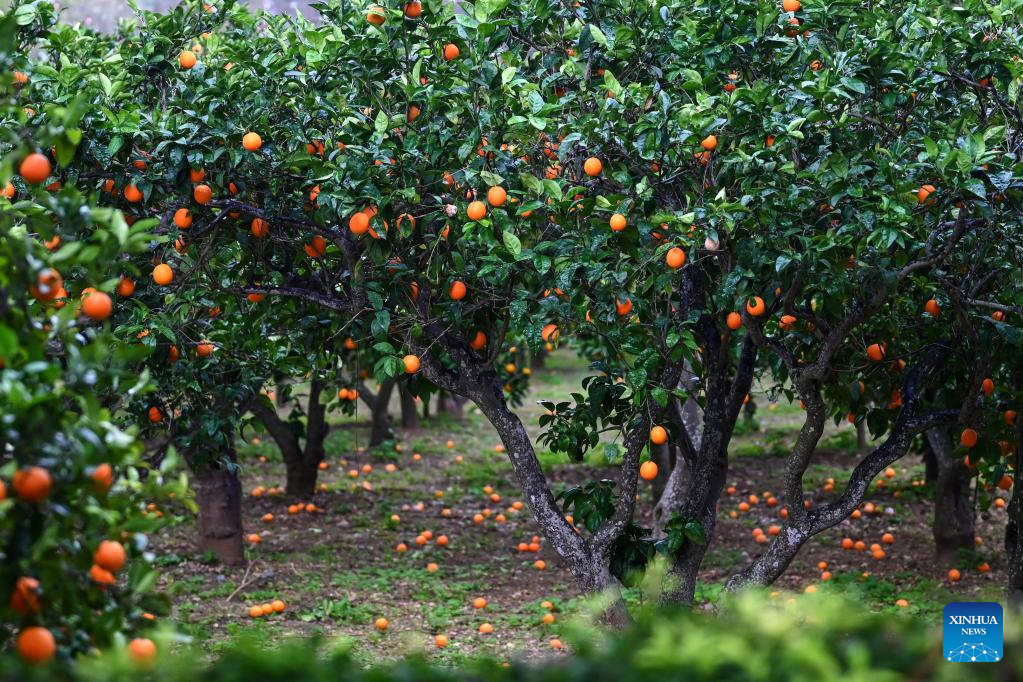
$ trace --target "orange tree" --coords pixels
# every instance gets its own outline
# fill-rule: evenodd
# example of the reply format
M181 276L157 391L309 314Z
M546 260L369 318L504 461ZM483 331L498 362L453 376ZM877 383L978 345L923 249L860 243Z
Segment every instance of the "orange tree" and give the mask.
M845 518L883 466L904 454L913 435L940 425L980 427L993 404L977 402L984 373L1004 370L1019 319L1018 264L1018 63L1017 8L993 9L978 1L956 10L925 0L865 11L852 3L661 3L509 4L495 0L453 8L449 4L322 5L323 25L248 13L228 1L208 10L191 3L145 20L102 48L80 34L45 55L76 48L103 88L103 104L85 119L89 146L58 169L66 181L112 163L131 190L123 195L139 215L159 215L166 240L156 254L193 295L260 297L273 306L300 305L358 330L352 338L377 354L372 373L417 392L422 380L475 402L498 431L538 525L586 590L617 589L622 567L641 565L655 546L670 557L669 599L690 602L728 470L727 450L737 416L758 370L779 394L805 402L808 419L786 470L786 528L762 557L732 580L735 586L774 580L808 538ZM511 337L537 349L575 332L598 339L606 357L573 401L548 405L546 443L581 458L607 434L621 439L618 481L592 484L556 501L512 401L517 384L507 381ZM853 414L886 441L856 466L838 499L805 510L801 480L828 416ZM642 461L649 439L679 444L685 464L666 484L676 503L662 507L666 537L658 544L631 522L639 479L660 475ZM170 249L180 210L191 211L189 262ZM671 423L687 397L703 408L698 435ZM1019 400L1009 382L998 382L1000 405ZM564 519L565 506L587 520L582 534ZM945 317L919 316L932 297ZM619 601L609 614L620 622L627 617ZM979 263L966 257L987 248Z
M119 211L98 206L93 197L57 180L47 151L66 164L77 152L89 101L87 91L63 104L45 103L35 112L25 110L33 73L24 57L30 41L53 26L53 8L42 4L0 17L0 189L0 318L0 542L0 665L9 679L53 679L53 667L67 669L75 656L124 645L124 637L146 630L170 605L153 591L156 580L146 537L162 524L145 506L184 487L164 481L162 471L143 462L136 430L117 427L113 413L97 397L102 394L120 395L124 402L149 390L149 378L131 371L145 349L116 343L108 325L118 280L117 260L145 250L154 221L129 227ZM74 230L81 238L72 244L59 239L64 229ZM148 650L152 643L141 638L131 647ZM50 664L46 674L32 670Z

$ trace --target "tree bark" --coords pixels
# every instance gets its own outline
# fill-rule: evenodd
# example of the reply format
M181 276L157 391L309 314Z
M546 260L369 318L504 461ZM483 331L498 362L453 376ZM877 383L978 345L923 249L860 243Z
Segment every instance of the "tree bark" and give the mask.
M415 397L406 387L400 385L399 389L401 412L402 428L408 430L414 430L420 428L420 422Z
M934 493L934 506L932 530L936 555L942 559L953 559L959 549L972 549L975 545L975 516L971 498L972 473L959 458L953 456L954 445L947 428L934 428L924 434L934 455L938 470Z
M220 463L212 463L193 469L193 484L199 509L198 516L199 550L212 552L221 563L233 566L245 564L241 507L241 483L236 471L232 472L228 467ZM228 454L229 461L233 464L236 458L232 447Z
M370 410L371 414L371 429L369 447L375 447L393 438L393 423L389 411L389 404L393 389L396 384L396 379L388 378L381 383L378 391L375 395L364 385L359 386L359 395Z
M651 448L651 460L657 463L659 474L652 482L651 488L654 500L661 500L668 480L676 465L676 457L674 444L666 443L665 444Z
M260 419L280 449L286 468L286 492L288 496L308 499L315 493L320 462L324 459L324 441L330 430L325 420L325 406L319 401L325 384L321 379L314 379L311 384L306 409L306 422L304 447L293 425L281 419L276 409L258 396L248 409Z
M533 353L531 359L530 364L532 370L541 370L545 368L545 362L548 353L545 348L540 348L537 352Z
M937 483L939 466L933 449L928 438L921 438L922 446L922 460L925 466L925 482L929 484Z
M696 454L700 449L702 437L702 425L703 413L697 402L691 398L687 398L682 404L675 399L672 404L672 420L680 437L677 455L674 460L674 465L668 472L663 488L656 497L657 501L653 511L653 536L660 539L664 534L664 527L681 505L686 496L692 473L692 466L696 459ZM686 362L680 386L689 393L695 392L699 380Z
M437 392L437 413L443 412L450 414L457 419L463 418L465 399L461 397L443 390Z

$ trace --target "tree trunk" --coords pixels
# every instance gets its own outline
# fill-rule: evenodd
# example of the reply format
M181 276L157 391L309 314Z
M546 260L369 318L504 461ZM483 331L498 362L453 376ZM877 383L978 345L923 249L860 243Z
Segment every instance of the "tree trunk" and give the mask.
M971 498L972 473L959 458L953 456L954 444L946 428L935 428L926 432L925 437L933 452L938 468L934 494L934 512L932 529L937 557L950 560L956 556L957 550L975 548L975 516Z
M548 353L545 348L540 348L536 353L532 354L531 361L531 370L541 370L545 368L545 362Z
M420 422L416 404L415 396L403 386L399 388L401 412L402 428L408 430L414 430L419 428Z
M293 497L308 499L314 494L317 482L319 464L324 458L324 441L329 431L325 418L325 406L319 403L324 384L322 380L316 379L311 383L306 410L306 428L304 449L301 444L298 435L289 423L282 420L274 407L257 396L248 409L257 416L274 439L280 450L286 467L286 495Z
M199 550L212 552L225 565L244 565L246 561L244 553L241 505L242 492L240 478L221 464L217 463L199 467L193 471L193 485L199 509L198 516ZM229 452L229 459L233 464L235 457L233 449Z
M860 420L856 422L857 450L861 455L867 452L868 448L867 443L866 421Z
M437 394L437 413L443 412L450 414L460 420L463 416L465 399L454 394L451 394L446 391L439 391Z
M677 465L676 462L676 454L674 445L670 443L665 444L651 448L651 460L657 464L659 473L657 477L652 481L651 489L653 495L653 499L658 501L662 498L666 485L671 473Z
M387 378L381 384L375 396L364 386L360 386L359 393L371 412L371 429L369 447L376 447L393 438L393 425L389 410L390 399L396 382L395 378Z
M925 466L925 482L929 484L936 483L938 476L938 463L933 450L928 439L924 437L921 438L922 446L922 459Z

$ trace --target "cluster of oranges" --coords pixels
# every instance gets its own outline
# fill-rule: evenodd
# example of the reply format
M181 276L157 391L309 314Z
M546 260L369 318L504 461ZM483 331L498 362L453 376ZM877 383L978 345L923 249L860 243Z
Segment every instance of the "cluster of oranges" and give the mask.
M278 599L269 603L265 603L251 606L248 610L248 615L253 619L283 613L286 608L284 601Z

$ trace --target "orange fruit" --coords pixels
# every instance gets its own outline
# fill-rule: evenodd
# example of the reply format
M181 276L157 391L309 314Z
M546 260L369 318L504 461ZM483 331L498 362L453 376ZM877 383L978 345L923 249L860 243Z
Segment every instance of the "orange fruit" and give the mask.
M63 289L63 280L60 274L56 269L48 268L40 271L37 276L37 284L29 287L30 294L37 300L43 302L49 302L60 296Z
M550 323L545 325L541 331L541 337L543 341L550 343L555 343L559 335L558 325Z
M142 201L144 197L143 193L134 183L130 183L125 187L124 196L127 201L131 203L137 203Z
M252 618L258 618L262 616L262 610L259 605L255 605L249 608L248 614Z
M940 313L940 307L937 301L932 298L927 301L924 308L927 313L936 318Z
M449 289L449 296L454 300L459 301L465 298L467 291L465 283L459 280L455 280L451 285Z
M487 200L490 205L494 207L499 207L505 204L507 197L507 193L505 189L499 186L493 186L488 191L487 196Z
M919 203L923 203L927 201L928 197L937 190L933 185L925 184L919 188L916 194Z
M201 183L204 179L206 174L204 169L191 169L190 167L189 171L190 175L190 179L193 184Z
M54 657L56 650L56 644L54 636L48 629L37 626L31 626L21 630L17 637L16 646L19 656L26 662L33 665L39 665L47 662Z
M487 342L487 338L486 334L478 330L470 343L470 347L474 350L480 351L486 346Z
M96 486L100 491L105 492L110 488L113 482L113 469L109 463L102 463L95 468L90 477ZM0 496L0 500L2 500L3 496Z
M135 290L135 282L130 278L122 276L119 282L116 290L118 295L125 297L129 297L133 295Z
M369 230L370 224L370 217L363 212L354 213L349 220L349 228L353 234L360 235L364 234Z
M982 383L982 389L985 396L990 396L994 392L995 386L993 380L989 378L985 378Z
M534 566L537 570L541 570L541 571L546 569L546 562L543 560L536 560L538 561L534 562Z
M410 354L403 357L402 361L404 366L405 372L408 374L414 374L419 371L421 365L419 357L415 355Z
M248 151L258 151L262 145L262 138L258 133L252 132L248 132L243 136L242 143L244 149Z
M718 141L715 135L711 134L713 135L709 135L701 141L701 147L705 150L709 152L713 151L717 147Z
M961 434L961 442L963 446L970 448L977 444L978 436L977 432L971 428L965 428Z
M214 344L213 344L207 340L202 340L197 344L196 349L196 354L201 357L208 357L214 352L215 348Z
M1005 411L1003 415L1003 419L1006 425L1013 426L1017 415L1017 411L1009 409Z
M250 227L250 231L253 236L258 239L265 238L269 232L269 223L265 220L261 218L254 218L251 223Z
M51 173L52 169L52 165L47 157L38 153L31 153L20 163L19 172L23 179L30 184L40 184L47 180Z
M277 613L281 613L285 611L286 607L285 603L282 600L278 599L272 602L271 605L273 612Z
M757 317L762 316L766 310L766 306L762 298L758 296L755 296L747 302L746 307L747 312L752 316Z
M13 199L16 193L16 189L12 182L8 181L2 191L0 191L0 195L8 199Z
M799 11L801 4L799 0L783 0L782 5L785 12L793 13Z
M443 649L448 645L449 641L448 636L441 634L435 636L434 641L435 647ZM418 5L420 3L414 3Z
M148 409L147 415L151 423L156 423L162 421L163 417L162 413L158 407L153 406Z
M304 250L307 256L314 259L322 258L325 255L327 246L326 240L320 235L315 235L310 243L304 244Z
M380 617L375 620L374 624L376 629L382 632L387 630L389 625L387 618Z
M112 585L116 583L116 579L112 573L95 564L91 566L89 573L91 579L96 583L100 585Z
M193 195L195 201L201 205L206 205L211 201L213 196L211 188L207 185L203 184L199 184L194 188Z
M126 553L124 547L119 542L111 540L103 540L94 554L94 563L104 569L114 573L118 572L124 565L126 561Z
M869 359L874 362L879 362L884 358L885 350L881 344L875 343L867 346L866 352Z
M666 254L666 264L673 269L678 269L684 265L686 261L686 255L684 250L679 247L672 247Z
M882 537L882 542L885 544L893 544L895 540L893 535L890 533L885 533Z
M39 581L31 577L21 576L16 582L10 598L10 605L12 609L22 615L32 615L39 612L41 608L38 592L40 587Z
M128 646L128 651L129 655L136 664L148 665L155 659L157 652L156 646L150 639L144 638L136 638L131 641Z
M644 461L640 468L640 476L643 480L650 481L655 479L658 474L658 465L652 461Z
M460 53L458 46L452 43L449 43L444 46L443 51L443 56L446 61L451 61L456 59L459 57Z
M650 440L656 445L664 444L667 440L668 435L666 430L663 426L657 425L650 429Z
M959 581L961 578L961 572L957 569L954 568L949 570L947 576L950 581L955 582Z
M81 305L81 312L91 319L97 321L101 321L109 318L113 311L113 303L111 297L107 294L103 292L93 291L84 296Z
M484 623L479 626L479 632L482 634L489 634L493 633L494 629L491 623Z
M469 204L466 212L469 219L473 221L481 221L486 214L486 205L481 201L474 201Z
M24 501L32 503L39 503L48 498L52 490L52 477L47 469L37 466L28 466L17 471L12 478L12 488L15 495Z
M368 22L376 26L382 25L386 20L386 13L383 7L373 5L369 10L366 17Z
M196 65L197 59L195 53L189 50L183 50L179 56L179 65L186 70L190 70Z
M616 213L609 219L609 224L612 230L618 232L622 231L626 228L627 224L625 216L621 214Z
M626 297L622 298L617 298L615 303L616 311L619 316L625 316L629 314L633 308L633 304L630 298Z
M599 176L601 173L603 168L602 163L597 157L589 157L584 163L584 171L588 176L593 177Z
M739 313L733 311L728 314L726 320L726 324L729 329L734 331L739 329L742 325L742 319Z
M484 609L487 605L487 600L482 597L478 597L473 600L472 604L475 609Z
M173 281L174 277L173 271L169 265L161 263L154 268L152 275L154 281L160 286L168 285Z

